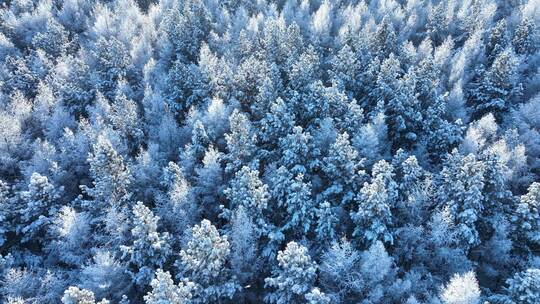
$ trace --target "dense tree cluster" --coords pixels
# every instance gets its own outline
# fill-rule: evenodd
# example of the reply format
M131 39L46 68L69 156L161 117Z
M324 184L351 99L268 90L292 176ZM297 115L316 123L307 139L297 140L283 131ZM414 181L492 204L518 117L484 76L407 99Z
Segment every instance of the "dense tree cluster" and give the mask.
M148 303L281 303L540 304L540 2L536 0L256 0L7 0L0 3L0 303Z

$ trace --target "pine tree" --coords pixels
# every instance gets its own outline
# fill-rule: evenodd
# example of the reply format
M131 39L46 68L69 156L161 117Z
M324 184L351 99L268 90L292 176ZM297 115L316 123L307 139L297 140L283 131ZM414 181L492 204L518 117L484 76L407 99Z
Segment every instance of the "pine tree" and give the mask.
M309 132L305 132L301 127L295 126L291 133L279 140L279 147L282 153L280 161L280 164L295 173L306 173L311 166L312 157L318 153L316 149L312 147L312 140L313 138Z
M393 92L386 106L386 114L388 129L388 134L393 144L394 149L401 148L407 148L413 146L417 141L419 136L416 134L422 131L422 116L419 101L415 92L417 77L414 72L408 72L399 80L395 92Z
M522 86L519 82L517 69L519 62L511 48L505 48L495 59L491 67L485 72L481 71L477 72L479 75L477 82L473 83L473 87L470 93L470 102L474 110L473 118L478 118L489 112L493 113L500 122L502 115L511 109L512 102L515 97L520 96L522 90Z
M397 47L397 39L393 24L389 18L385 16L378 26L376 30L370 43L372 51L377 56L381 59L387 58L392 53L396 54L397 52L396 45Z
M206 150L210 145L210 140L207 134L204 126L200 120L197 120L193 126L191 138L191 142L186 145L183 152L182 151L181 160L182 168L187 174L189 176L193 174L195 168L203 158L205 154Z
M203 218L216 219L219 212L219 207L215 204L219 199L219 198L223 184L223 170L221 166L221 161L224 155L218 151L218 150L211 146L206 152L202 161L203 166L196 169L196 176L193 189L199 200L204 206L202 214Z
M157 224L159 219L142 202L138 202L133 208L133 227L131 231L133 242L130 246L122 246L121 248L133 269L133 281L139 285L144 286L150 282L154 269L161 268L164 264L171 253L170 242L168 233L159 233Z
M253 170L246 166L245 166L235 174L235 178L231 180L230 187L223 191L230 203L226 213L236 209L239 205L250 211L250 215L257 226L260 233L266 230L266 220L263 213L267 207L269 198L268 187L259 178L259 171Z
M265 279L265 286L276 289L265 297L266 302L279 304L290 303L304 303L305 299L305 295L309 293L313 286L316 276L316 264L312 262L306 248L294 242L289 242L284 251L279 251L277 256L278 266L273 272L271 277Z
M8 216L11 214L10 209L11 204L10 203L10 186L5 182L0 179L0 248L6 240L6 233L12 229L10 221L8 221Z
M176 285L174 283L169 272L158 268L155 273L155 278L153 278L150 284L152 290L145 295L144 298L146 304L163 304L167 303L172 304L187 304L191 302L192 295L192 291L195 287L193 283L188 281L184 281Z
M489 36L486 47L486 54L488 58L489 62L493 62L496 57L503 51L504 51L509 44L510 40L509 34L507 28L507 23L506 19L500 19L490 31Z
M110 141L105 135L99 135L96 142L93 146L93 151L89 154L88 159L90 166L90 174L93 179L93 187L81 186L81 189L87 194L93 198L93 202L87 202L86 207L91 211L99 214L101 209L105 206L121 206L126 203L130 196L129 188L130 184L130 174L129 170L124 163L123 157L115 150ZM104 204L99 207L98 204Z
M517 231L520 232L515 236L523 236L525 240L540 244L540 202L540 183L535 182L529 186L527 194L521 196L520 200L512 216L512 219L516 226Z
M455 225L456 232L461 244L466 250L477 245L481 242L477 225L484 211L484 196L482 192L485 184L484 176L485 168L485 164L477 159L474 155L462 156L455 149L446 159L445 165L440 174L440 179L438 182L437 197L442 206L449 208L450 214Z
M537 303L540 298L540 269L536 269L532 268L515 274L511 279L507 280L508 288L508 292L510 299L513 303L517 303L530 304Z
M230 133L225 135L228 151L227 158L229 162L227 165L227 170L234 171L249 163L255 154L257 138L255 133L247 116L236 109L229 118L230 129Z
M383 159L373 166L372 175L372 179L370 183L365 183L357 196L358 210L350 212L351 217L356 226L352 235L359 238L369 244L380 239L385 242L393 243L393 237L390 229L394 221L392 211L396 204L397 196L397 185L393 179L394 174L392 166Z
M311 183L304 181L304 175L300 172L293 179L288 181L287 188L287 196L284 204L287 212L287 219L282 229L294 231L302 231L304 236L311 228L313 224L316 210L312 199L311 198Z
M534 20L528 18L524 18L515 30L513 40L512 38L512 43L517 54L523 55L530 54L534 54L538 48L539 38L540 40L537 25Z
M108 300L104 299L98 302L96 302L93 292L85 289L81 289L74 286L70 286L64 293L63 297L61 299L62 304L107 304L111 303Z
M43 176L38 173L33 173L28 184L28 190L20 193L20 197L22 202L18 217L19 221L17 229L17 233L22 235L22 241L27 242L32 241L43 242L47 230L53 219L58 209L58 201L61 196L60 190L50 183L47 177Z
M180 259L177 264L182 272L191 281L195 283L195 289L193 301L196 303L206 303L210 301L218 301L225 298L232 298L239 287L230 275L227 263L230 253L230 244L226 236L221 236L215 227L207 220L203 220L199 225L195 225L191 230L191 236L186 246L180 252Z
M270 108L265 117L261 121L260 137L262 141L269 144L273 144L279 141L279 139L290 133L295 124L294 115L287 105L279 96L276 100L271 103Z
M477 281L474 272L468 272L462 275L456 273L447 285L443 289L441 295L442 301L446 304L480 304L480 289Z

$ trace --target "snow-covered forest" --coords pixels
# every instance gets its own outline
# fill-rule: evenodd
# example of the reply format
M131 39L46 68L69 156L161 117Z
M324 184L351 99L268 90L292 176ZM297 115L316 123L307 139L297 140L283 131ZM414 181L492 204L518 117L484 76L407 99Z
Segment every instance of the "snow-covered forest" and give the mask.
M12 304L49 303L80 304L289 303L434 304L540 304L540 0L4 0L0 2L0 302Z

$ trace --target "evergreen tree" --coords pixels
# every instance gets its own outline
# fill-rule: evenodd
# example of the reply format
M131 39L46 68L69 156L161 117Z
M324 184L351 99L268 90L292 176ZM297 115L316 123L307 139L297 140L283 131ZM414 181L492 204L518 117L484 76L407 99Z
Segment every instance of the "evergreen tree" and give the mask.
M453 276L449 283L444 287L441 294L441 298L445 304L476 304L480 303L480 290L474 272L468 272L462 275L457 274Z
M93 292L73 286L70 286L65 292L61 300L63 304L106 304L110 303L108 300L104 299L98 302L96 302Z
M193 301L196 303L206 303L209 301L221 301L219 299L232 298L236 291L240 288L231 276L227 264L230 253L230 244L226 236L221 236L215 227L207 220L203 220L199 225L195 225L191 230L191 237L184 249L180 251L180 260L176 262L180 269L189 279L195 283L195 291L193 295Z
M538 34L537 24L533 20L529 18L524 18L518 26L516 27L512 41L512 43L517 54L523 55L524 54L534 54L538 48L539 39Z
M507 280L508 288L508 292L510 299L513 303L520 303L527 304L536 303L540 298L540 269L528 269L524 271L515 274L513 278Z
M162 304L166 303L173 304L187 304L191 302L192 295L192 291L194 288L194 283L186 281L175 285L171 277L170 273L161 269L157 269L155 273L155 278L151 281L150 285L152 289L144 298L146 304Z
M49 226L52 222L54 216L58 210L58 201L61 196L60 189L56 189L49 181L47 177L43 176L38 173L33 173L28 184L28 190L20 193L21 203L21 207L18 211L18 217L19 221L16 233L21 234L23 242L35 241L40 242L44 241L45 234Z
M540 217L539 213L540 209L540 183L532 183L528 189L528 193L521 196L520 200L512 216L512 218L516 226L518 232L517 237L522 237L526 240L535 243L540 244L540 237L539 233L540 229Z
M474 117L479 118L488 112L492 112L500 121L502 114L510 109L514 98L520 95L522 90L522 85L518 82L517 69L519 62L511 48L507 48L496 57L490 69L485 72L481 71L477 73L481 75L476 83L470 93L471 98L470 102L474 110Z
M225 135L225 139L227 144L228 153L227 158L229 162L227 165L227 170L231 171L239 169L241 166L249 163L255 154L257 138L255 133L247 116L239 111L235 110L231 115L229 119L230 129L230 133Z
M105 135L99 135L96 142L93 146L93 151L89 154L88 159L90 166L90 174L93 179L93 187L81 186L82 190L87 194L93 198L93 201L85 204L91 212L100 213L99 209L105 206L114 206L116 207L124 205L130 197L129 187L130 183L130 174L129 170L124 163L123 157L115 150L110 141Z
M395 206L397 198L397 185L393 179L394 174L392 166L383 159L374 165L372 172L372 179L370 183L365 183L357 196L356 201L358 205L357 211L352 211L350 215L356 226L354 230L353 235L368 243L368 244L381 239L385 242L393 243L393 237L390 229L394 221L392 214L392 210Z
M479 244L481 240L477 226L484 210L484 196L482 192L485 184L484 176L485 168L485 164L477 159L474 155L462 156L455 149L447 158L444 167L441 172L437 193L438 200L442 205L447 207L454 222L457 235L461 242L460 242L464 248L469 249Z
M270 303L304 303L306 294L310 292L316 277L316 264L312 262L306 248L294 242L289 242L284 251L279 251L277 256L278 266L273 272L273 276L265 279L265 286L276 290L267 295L265 300Z
M246 166L245 166L235 174L235 178L231 182L230 187L223 191L230 202L229 206L225 212L227 213L241 206L247 210L250 210L250 215L257 226L260 233L266 230L266 220L263 213L267 207L269 198L268 187L259 178L259 173L257 170L253 170ZM224 216L228 216L226 213Z
M121 248L129 263L133 269L133 279L136 284L144 286L150 282L154 269L161 268L164 264L171 253L171 249L169 243L169 233L159 233L157 225L159 218L154 215L142 202L138 202L133 208L133 227L131 231L133 242L130 246L122 246Z

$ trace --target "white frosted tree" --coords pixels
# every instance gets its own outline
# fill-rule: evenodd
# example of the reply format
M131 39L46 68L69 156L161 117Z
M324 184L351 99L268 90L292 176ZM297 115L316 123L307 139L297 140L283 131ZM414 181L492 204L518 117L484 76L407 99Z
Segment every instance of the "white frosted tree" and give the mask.
M96 142L93 146L93 150L89 155L87 159L90 165L90 174L93 180L93 187L81 186L82 190L87 194L94 199L84 205L94 214L100 214L104 208L108 206L117 207L124 205L131 196L129 190L131 176L122 156L115 149L106 135L99 135Z
M18 217L20 222L18 223L17 232L21 234L23 242L34 241L42 242L49 225L53 222L53 217L57 211L58 207L58 202L61 192L50 183L47 177L34 172L30 178L27 191L21 191L20 196L22 202Z
M257 138L256 134L252 127L247 115L246 115L236 110L229 116L230 133L226 134L225 138L227 145L228 153L226 157L229 162L227 165L227 170L233 171L238 170L241 166L249 163L255 154Z
M450 215L455 226L454 228L460 241L461 246L467 250L481 243L477 225L484 211L483 196L485 164L481 161L477 160L473 153L463 157L455 149L447 158L444 166L439 176L438 188L436 192L437 197L440 203L448 208Z
M216 228L207 220L203 220L199 225L195 225L191 230L191 236L186 246L180 252L180 259L176 263L183 274L191 281L195 283L196 289L193 300L196 303L206 303L210 301L219 301L226 298L232 298L239 287L230 274L228 263L230 252L230 245L227 236L221 236Z
M477 279L474 272L468 272L461 275L456 273L447 284L443 288L440 296L444 304L479 304L481 294Z
M147 293L144 298L146 304L186 304L191 303L192 291L195 287L193 282L183 281L176 285L172 279L170 273L161 269L156 269L155 276L150 283L152 290Z
M63 297L61 299L62 304L107 304L111 303L108 300L104 299L96 303L95 297L93 292L85 289L81 289L74 286L70 286L64 293Z
M234 178L230 183L230 187L224 190L224 192L230 203L227 213L235 209L239 206L243 206L245 209L250 211L249 214L260 231L264 231L266 225L266 221L262 212L267 208L268 201L269 199L268 186L259 179L259 170L253 170L246 166L243 167L236 173Z
M392 165L383 160L374 165L372 172L372 179L370 183L365 183L356 199L358 206L356 211L352 211L350 215L356 226L352 234L368 244L378 240L390 243L393 243L393 237L391 232L391 228L393 221L392 209L395 207L397 199L397 185L393 179L394 175Z
M518 237L522 236L527 240L535 243L540 244L540 183L535 182L530 185L528 189L528 194L522 195L516 208L512 216L512 219L516 226L517 231L519 232Z
M277 256L278 266L273 272L272 277L265 279L265 286L275 290L271 292L265 297L266 302L279 304L292 303L304 303L306 294L310 292L313 286L316 276L316 272L317 268L315 263L311 259L306 248L295 242L289 242L284 251L279 251Z
M138 202L133 208L133 227L131 231L133 242L130 246L122 246L121 248L128 260L133 272L133 281L137 284L144 286L150 282L154 269L161 268L171 253L170 243L170 237L167 232L163 233L158 232L158 223L159 217L155 216L150 209L145 206L142 202Z
M192 224L193 220L197 217L197 211L194 201L195 197L192 188L183 171L175 162L169 162L167 166L163 170L162 179L161 183L164 188L165 192L160 192L156 195L157 207L157 213L171 233L181 233Z

